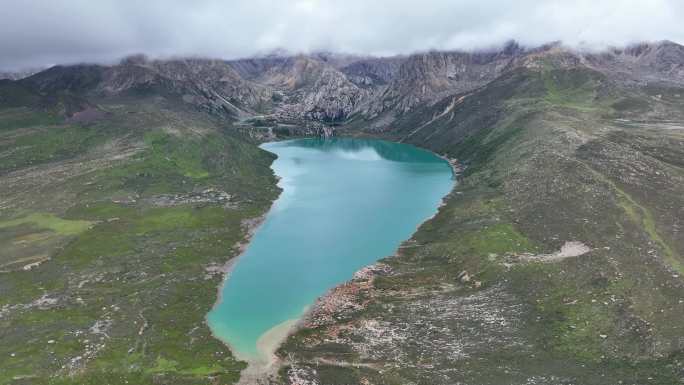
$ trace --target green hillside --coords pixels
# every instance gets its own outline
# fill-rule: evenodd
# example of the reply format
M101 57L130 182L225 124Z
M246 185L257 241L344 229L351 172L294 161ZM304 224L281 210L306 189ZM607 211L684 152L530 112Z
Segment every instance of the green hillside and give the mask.
M626 89L593 71L579 68L545 70L519 69L473 92L451 96L435 104L402 116L384 136L416 144L458 160L465 169L458 185L436 217L425 223L394 257L385 259L374 277L351 282L359 291L341 289L332 295L351 304L333 311L315 310L307 327L289 339L279 352L290 364L281 370L282 379L305 378L327 384L369 383L390 384L527 384L531 383L628 384L674 384L683 381L684 353L681 346L684 289L681 278L684 273L684 239L678 229L684 214L684 135L681 130L661 128L662 122L682 122L683 89L663 88L669 97L653 97L651 89ZM649 120L636 122L634 117L649 116Z

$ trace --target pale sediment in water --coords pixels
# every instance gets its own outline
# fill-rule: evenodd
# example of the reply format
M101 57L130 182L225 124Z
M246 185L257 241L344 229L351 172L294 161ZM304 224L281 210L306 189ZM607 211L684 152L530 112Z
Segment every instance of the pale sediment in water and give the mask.
M299 321L298 319L293 319L282 322L263 334L257 342L257 346L258 356L242 356L238 353L237 358L247 362L249 366L241 373L240 382L237 384L252 385L256 383L261 379L266 378L271 375L275 375L278 369L278 358L275 353L281 344L289 335L295 331Z
M260 357L265 358L268 365L273 364L276 360L275 352L283 341L294 331L299 321L298 319L290 319L275 326L262 335L257 342L257 347Z

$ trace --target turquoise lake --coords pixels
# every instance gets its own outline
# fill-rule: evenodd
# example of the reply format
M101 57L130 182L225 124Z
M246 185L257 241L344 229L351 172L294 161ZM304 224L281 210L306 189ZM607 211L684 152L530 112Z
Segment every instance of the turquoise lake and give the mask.
M208 323L215 335L229 344L236 355L243 359L255 359L264 354L256 345L262 335L285 322L300 318L309 306L329 289L351 278L355 271L395 252L402 242L410 237L421 223L436 213L443 197L452 189L454 182L449 164L432 153L409 145L376 140L336 138L332 139L302 139L262 144L262 148L279 156L272 166L283 190L242 256L238 260L223 286L221 300L208 315Z

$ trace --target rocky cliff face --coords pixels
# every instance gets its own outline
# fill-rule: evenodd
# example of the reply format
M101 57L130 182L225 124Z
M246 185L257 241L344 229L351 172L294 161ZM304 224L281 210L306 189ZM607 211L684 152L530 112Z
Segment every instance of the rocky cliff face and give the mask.
M66 66L57 66L22 80L23 84L33 88L44 94L63 93L93 97L103 97L147 94L179 98L186 102L211 111L238 117L252 115L260 104L271 98L271 91L266 87L245 80L230 66L224 61L195 59L166 61L149 61L142 57L134 57L123 60L120 64L112 66L88 65Z
M620 49L613 49L600 53L583 55L588 65L615 78L620 78L637 83L642 83L650 81L662 81L675 82L680 84L684 82L684 47L673 42L666 41L657 43L643 43Z
M393 109L406 112L422 103L433 101L450 94L471 90L489 82L501 74L508 66L517 53L500 52L482 53L447 52L429 52L408 57L401 65L395 77L391 79L388 88L382 95L381 100L376 103L375 108L380 110Z
M477 52L428 52L405 56L374 58L320 53L294 56L277 55L230 61L198 59L151 61L141 57L131 57L114 66L83 65L52 68L22 80L44 93L56 92L77 94L122 95L129 93L151 93L177 97L196 107L242 120L256 116L266 117L279 122L299 124L314 122L325 124L340 124L356 117L386 128L399 117L425 105L431 105L448 96L472 91L517 68L525 68L541 71L550 68L589 68L623 84L636 85L661 81L684 84L684 47L671 42L658 42L596 52L584 52L572 50L559 44L550 44L527 50L511 42L501 49Z
M388 58L369 58L358 60L348 64L340 69L353 83L361 87L373 87L386 85L392 81L398 74L405 57L392 57Z
M254 80L269 87L281 97L275 106L273 111L276 115L289 120L305 119L317 121L330 122L342 121L354 112L358 104L368 95L367 91L359 87L348 79L345 74L336 69L332 65L310 57L298 56L269 62L265 65L253 65L251 74L255 75Z

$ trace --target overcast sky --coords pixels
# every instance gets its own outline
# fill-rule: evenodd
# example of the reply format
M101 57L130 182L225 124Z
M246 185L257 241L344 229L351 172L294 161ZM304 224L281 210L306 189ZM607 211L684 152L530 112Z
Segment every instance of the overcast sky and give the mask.
M525 45L536 45L559 39L569 45L592 47L668 39L684 43L684 0L335 0L0 0L0 70L76 62L109 62L134 53L144 53L152 57L184 56L188 55L232 58L264 53L280 48L293 52L304 52L321 50L364 54L385 55L437 49L468 49L493 47L513 38Z

